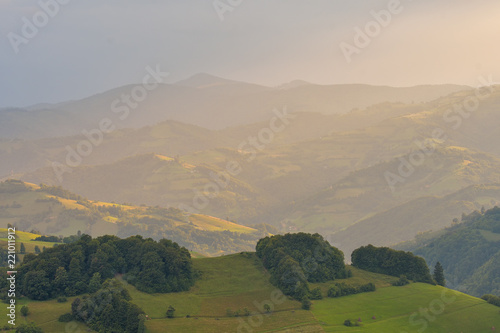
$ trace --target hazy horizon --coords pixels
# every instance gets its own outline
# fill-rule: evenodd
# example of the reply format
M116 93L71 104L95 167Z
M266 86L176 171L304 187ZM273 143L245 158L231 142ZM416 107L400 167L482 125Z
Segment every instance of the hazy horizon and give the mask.
M500 11L500 4L492 0L482 0L474 3L448 0L437 4L429 0L416 2L404 1L399 2L375 0L359 3L319 0L306 3L298 1L233 1L234 6L214 8L217 1L194 1L187 3L171 1L88 1L84 3L62 1L45 22L40 3L52 3L56 0L35 1L31 0L20 1L0 0L0 23L2 59L0 63L0 107L16 106L20 107L42 103L52 103L83 98L121 86L140 81L147 66L158 66L170 74L163 82L172 83L202 72L229 79L269 86L277 86L297 79L317 84L348 84L355 83L401 87L429 84L453 84L477 86L477 77L491 75L496 82L500 75L500 65L496 60L500 54L500 48L494 44ZM366 32L372 21L377 23L369 40L347 58L342 46L348 44L355 47L354 39L359 28ZM23 36L23 27L37 15L39 26L33 36ZM388 12L390 5L396 9L389 19L383 16L377 22L373 13ZM25 39L13 47L12 34Z

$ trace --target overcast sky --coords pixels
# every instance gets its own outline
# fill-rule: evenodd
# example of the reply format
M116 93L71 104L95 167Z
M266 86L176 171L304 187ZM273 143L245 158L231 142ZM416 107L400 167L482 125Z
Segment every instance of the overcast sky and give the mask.
M69 3L60 6L59 12L45 24L40 2L48 3L56 0L0 0L0 106L24 106L42 102L55 102L81 98L126 84L140 82L147 66L159 64L162 70L170 72L167 82L174 82L202 71L226 78L274 86L296 79L322 84L363 83L398 86L445 83L476 85L478 75L490 75L500 81L500 0L403 0L388 24L373 33L368 46L359 48L348 64L340 46L342 42L354 46L355 29L373 25L372 11L386 10L393 0L219 0L223 4L233 3L237 5L224 12L217 12L211 0L58 0ZM23 29L27 21L33 23L34 15L40 26L37 33L27 39ZM15 53L13 35L24 39Z

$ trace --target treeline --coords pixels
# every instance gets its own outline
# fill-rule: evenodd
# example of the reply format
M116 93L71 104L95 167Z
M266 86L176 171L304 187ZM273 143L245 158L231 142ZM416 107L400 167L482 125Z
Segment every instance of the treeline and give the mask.
M3 182L0 182L0 193L5 193L12 194L16 193L29 191L30 189L25 183L19 180L9 179Z
M317 234L296 233L292 234L278 235L261 239L257 244L256 249L258 257L262 259L264 267L268 269L271 275L271 282L282 290L285 295L288 295L300 300L310 296L310 292L308 282L323 282L340 278L345 278L347 275L344 262L344 256L342 252L336 248L331 246L321 235Z
M142 291L150 293L157 292L161 293L188 290L194 283L191 258L188 250L171 241L163 239L158 242L138 236L121 239L115 236L104 236L93 239L87 235L82 235L81 239L74 243L60 245L47 249L38 255L28 254L24 257L24 261L18 271L19 291L30 298L37 300L43 300L60 296L72 296L97 290L103 281L118 274L124 274L123 278Z
M82 234L79 230L77 235L71 235L66 237L56 236L49 236L43 235L35 238L33 241L51 242L56 243L63 243L67 244L72 243L78 241L81 237Z
M495 296L490 294L487 294L480 297L484 300L493 305L500 307L500 298L499 296Z
M385 247L376 247L372 245L367 245L354 250L351 256L352 265L358 268L377 273L399 277L403 275L412 280L417 282L434 283L427 265L424 259L415 255L410 252L398 251Z

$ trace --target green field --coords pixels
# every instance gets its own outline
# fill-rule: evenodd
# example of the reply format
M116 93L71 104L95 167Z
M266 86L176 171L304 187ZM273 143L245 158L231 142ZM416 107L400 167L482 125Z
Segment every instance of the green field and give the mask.
M200 276L190 291L166 294L146 294L123 282L132 297L132 301L143 309L150 319L146 322L147 332L185 332L189 333L204 332L289 332L381 332L385 333L424 332L491 332L491 326L500 327L500 309L481 300L446 288L419 283L415 283L402 287L390 286L395 278L360 270L350 267L354 277L342 281L356 286L373 281L378 291L336 298L329 298L313 301L311 311L301 310L301 304L282 295L269 281L270 276L254 253L241 253L222 257L193 259L194 268ZM47 332L65 332L65 325L79 325L75 331L85 332L84 326L76 323L64 324L57 321L59 315L69 312L73 298L69 298L67 303L58 303L54 300L43 302L37 302L20 299L19 304L28 304L31 312L27 319L35 322ZM321 287L324 297L331 282L311 284L310 288ZM176 308L174 319L166 319L165 314L169 304ZM348 327L344 326L346 318L355 323L361 318L360 326ZM227 317L228 308L233 312L240 311L240 317ZM262 306L267 303L272 307L271 313L265 313ZM250 311L250 316L243 316L245 307ZM1 318L0 325L6 325L6 318ZM25 321L19 314L19 322Z
M32 240L40 236L40 235L27 232L20 231L16 231L16 248L19 250L22 242L24 244L27 253L35 253L35 246L38 246L41 251L44 247L48 248L52 247L57 243L50 242L36 241ZM6 248L8 244L7 233L7 229L3 228L0 228L0 248ZM21 259L23 258L23 255L20 255Z

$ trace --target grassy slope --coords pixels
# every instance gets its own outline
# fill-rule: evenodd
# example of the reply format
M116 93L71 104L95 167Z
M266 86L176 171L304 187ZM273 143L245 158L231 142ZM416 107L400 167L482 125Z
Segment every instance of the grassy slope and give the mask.
M18 250L23 242L27 253L35 253L35 246L39 245L40 251L44 247L48 248L53 246L57 243L50 242L36 241L32 240L41 235L34 234L27 232L20 231L16 231L16 246ZM8 243L7 234L7 229L0 228L0 248L6 248ZM20 256L23 258L23 255Z
M410 323L410 316L414 313L426 308L439 310L439 300L454 300L446 305L443 312L436 316L431 316L434 320L427 323L428 327L426 332L453 332L460 329L464 332L485 332L492 326L500 326L500 318L497 308L479 299L441 287L418 283L402 287L390 287L395 278L351 268L354 277L343 281L357 286L372 281L378 286L377 292L354 295L335 299L327 298L313 303L312 311L301 310L298 302L287 299L284 303L275 307L277 311L270 315L233 318L226 317L226 309L238 310L247 307L251 312L258 311L253 302L262 303L270 298L274 287L268 282L269 276L254 256L237 254L229 256L194 260L195 268L201 272L202 276L193 289L188 292L164 295L150 295L139 292L133 286L126 286L135 301L153 319L147 322L148 332L236 332L239 326L244 331L242 322L262 323L251 328L256 332L331 332L336 331L393 332L416 332L425 325L420 321L425 317L418 315L413 318L415 324ZM170 304L176 308L176 319L163 319L166 309ZM362 318L362 327L344 327L343 322L347 319L356 320ZM320 287L325 295L331 282L317 284L311 284L311 288Z
M254 332L391 332L415 332L427 325L425 332L466 332L470 333L491 331L491 326L500 327L499 309L479 299L441 287L418 283L402 287L391 287L392 277L367 272L350 267L354 277L344 281L350 284L357 285L370 281L376 284L378 288L376 292L367 293L337 298L327 298L313 302L312 311L301 310L299 302L285 298L281 304L275 305L273 314L267 315L255 315L248 317L228 318L225 311L229 308L234 311L246 308L255 313L262 311L256 304L272 303L273 293L277 289L269 283L269 275L257 259L254 254L236 254L222 257L194 259L194 266L201 274L194 287L188 292L165 294L146 294L138 291L132 285L125 285L136 304L142 308L151 319L147 323L148 332L239 332L248 332L243 328L246 322ZM66 324L56 322L59 315L69 312L71 301L75 298L71 298L65 303L58 303L54 300L43 302L37 302L20 299L18 305L29 303L30 313L27 320L34 321L47 332L64 332ZM344 320L349 319L354 320L362 318L362 326L348 328L343 325ZM175 306L176 310L174 319L165 319L164 315L169 305ZM424 309L441 313L435 315L430 312L430 321L423 321L425 317L418 313ZM320 286L325 293L330 283L312 284L312 287ZM5 325L5 318L0 318L0 325ZM19 315L19 322L25 320ZM77 326L84 332L83 326ZM439 306L446 303L443 309Z
M233 232L244 233L252 233L258 230L249 227L237 224L233 222L228 221L218 218L200 214L194 214L189 217L190 222L200 229L210 231L221 231L228 230Z
M0 216L0 227L6 227L8 223L13 224L22 219L27 219L40 222L30 227L45 232L57 223L57 215L66 210L76 209L81 211L90 212L88 208L80 204L75 200L66 199L42 192L28 191L27 192L11 193L0 193L0 205L11 205L15 202L22 206L18 208L11 208L5 209L6 214ZM66 236L76 234L78 230L97 236L105 234L115 234L119 225L115 223L121 221L119 217L109 215L90 226L86 222L76 218L71 217L62 230L48 233ZM200 214L194 214L189 217L190 222L198 229L208 231L222 231L226 230L239 233L252 233L258 230L219 218ZM95 207L104 206L118 206L127 214L133 217L157 217L144 213L147 207L128 205L123 205L112 203L96 201L89 202ZM51 212L49 218L44 221L37 220L37 215L47 212L49 209ZM57 205L51 202L40 202L49 198L54 198L61 203ZM31 246L38 245L47 246L47 243L42 242L38 242ZM27 183L35 190L40 187ZM23 237L22 233L18 232L18 236ZM0 243L3 237L0 233ZM32 238L38 237L40 235L34 235ZM17 241L22 241L22 238Z
M166 294L149 295L138 291L132 286L127 286L134 302L142 308L152 318L147 325L149 332L165 332L165 330L176 332L235 332L240 324L241 318L226 318L226 310L238 311L247 308L252 312L262 311L253 303L271 303L271 295L277 289L269 283L269 275L254 255L236 254L232 255L214 258L194 259L194 267L201 272L201 277L189 292ZM300 303L286 298L283 303L276 305L275 310L281 311L269 316L264 317L262 330L274 330L285 327L306 326L316 327L317 323L311 312L300 310ZM164 319L166 309L170 304L176 308L176 320ZM249 317L258 320L257 316ZM192 318L185 318L188 314Z
M358 294L337 299L328 299L315 303L312 311L316 318L323 323L324 332L416 332L425 327L425 332L433 333L452 332L486 332L491 331L491 326L500 326L500 316L497 308L480 299L446 289L438 286L417 283L402 287L396 287L382 288L373 293ZM349 319L356 321L359 317L362 321L362 326L349 328L343 325L344 320ZM425 320L425 315L418 311L428 311L429 320ZM447 304L445 300L451 300Z

